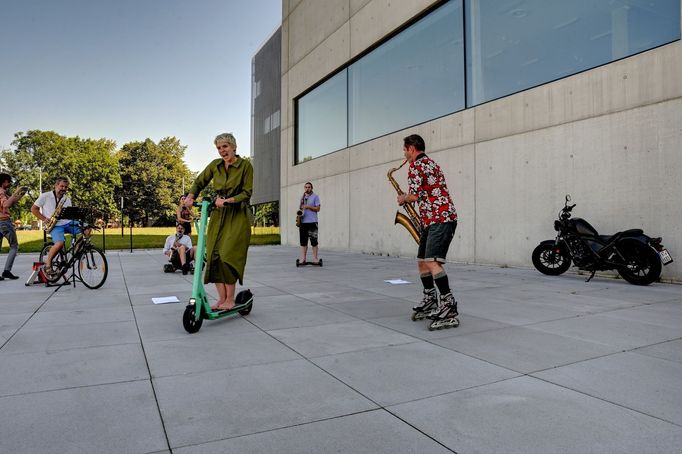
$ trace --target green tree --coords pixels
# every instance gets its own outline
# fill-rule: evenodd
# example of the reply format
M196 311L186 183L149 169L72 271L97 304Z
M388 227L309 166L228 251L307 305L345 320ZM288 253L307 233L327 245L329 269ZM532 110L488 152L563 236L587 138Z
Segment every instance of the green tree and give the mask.
M115 152L115 142L108 139L82 139L78 137L64 137L53 131L30 130L16 133L12 145L13 149L3 151L1 158L17 183L30 188L30 195L17 204L16 211L26 215L41 189L45 192L51 190L56 176L66 176L71 179L70 196L75 206L92 208L100 212L103 217L108 217L115 212L114 190L116 186L120 186L120 179Z
M191 184L192 176L184 161L185 147L174 137L168 137L160 140L158 144L150 139L124 144L117 154L122 184L122 194L124 198L124 212L133 223L149 225L151 221L160 219L168 222L175 217L175 213L183 187L183 177L187 188Z
M255 206L255 225L264 226L277 226L279 223L279 206L278 202L267 202Z

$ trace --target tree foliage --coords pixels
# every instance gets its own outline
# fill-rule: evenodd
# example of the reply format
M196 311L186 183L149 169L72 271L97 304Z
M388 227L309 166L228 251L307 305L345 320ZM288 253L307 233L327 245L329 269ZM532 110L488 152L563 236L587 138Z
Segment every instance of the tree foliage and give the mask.
M16 133L12 145L13 149L2 151L1 159L18 184L29 187L31 196L23 198L14 211L26 213L39 194L42 186L42 191L46 192L52 189L55 177L66 176L71 179L70 196L74 205L99 210L105 218L115 211L114 190L120 183L115 154L115 142L107 139L82 139L78 137L64 137L53 131L30 130Z
M135 223L147 225L154 219L175 219L175 211L182 193L183 177L186 188L191 182L193 177L183 159L186 147L180 144L179 140L174 137L167 137L156 143L150 139L124 144L117 154L118 168L122 182L122 189L118 192L118 196L123 195L124 201L124 213Z

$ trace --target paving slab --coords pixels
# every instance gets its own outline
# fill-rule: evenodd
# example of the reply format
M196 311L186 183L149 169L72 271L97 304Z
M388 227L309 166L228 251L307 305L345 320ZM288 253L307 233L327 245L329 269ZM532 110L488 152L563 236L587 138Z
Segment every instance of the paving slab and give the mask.
M682 326L674 327L668 327L655 324L634 321L617 317L613 317L608 314L596 314L535 324L529 328L597 343L614 346L622 350L627 350L650 345L682 337Z
M682 363L682 340L674 340L657 344L647 347L643 347L632 351L640 354L678 362L678 363Z
M389 411L455 452L540 454L551 453L616 453L622 452L659 453L678 452L682 439L682 428L662 420L530 377L521 377L502 382L390 407Z
M25 394L0 398L0 451L8 453L50 454L55 453L145 453L167 449L167 444L150 381L130 382Z
M64 389L92 385L148 379L149 374L141 346L136 343L110 346L81 348L51 352L17 353L6 353L0 350L0 396L23 394L42 391Z
M280 341L305 357L314 357L391 345L414 342L414 338L362 321L353 321L355 322L326 324L310 327L283 329L268 332ZM315 339L314 343L309 341Z
M386 406L482 385L518 376L518 373L424 342L407 344L314 358L313 362L354 389L381 405Z
M382 410L375 410L362 413L251 435L232 438L216 442L190 446L185 448L173 449L176 454L196 454L293 453L323 453L386 454L401 453L444 454L452 452L387 412Z
M157 396L172 448L218 440L233 436L250 434L376 409L376 405L305 360L295 360L216 371L154 379Z
M514 326L509 327L435 340L433 342L439 345L476 358L483 358L493 363L521 373L529 373L619 352L618 348L538 331L522 327Z
M153 377L158 377L234 368L250 365L264 364L301 359L301 356L264 332L254 330L246 333L231 333L215 339L214 345L224 345L226 348L206 348L206 340L197 336L193 336L170 340L149 342L145 343L145 347L150 369Z
M682 426L682 393L679 388L682 383L682 364L648 356L627 352L590 360L533 374L537 377L592 396L630 408Z

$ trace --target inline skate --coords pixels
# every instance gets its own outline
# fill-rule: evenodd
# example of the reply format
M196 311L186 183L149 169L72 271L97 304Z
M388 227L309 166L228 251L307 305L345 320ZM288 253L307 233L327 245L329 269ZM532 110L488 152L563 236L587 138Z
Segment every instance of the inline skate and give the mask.
M423 298L421 302L416 306L411 309L413 309L412 320L415 321L421 320L428 317L438 306L438 300L435 288L433 288L428 290L424 290L423 294Z
M459 326L459 319L456 317L459 315L457 309L457 302L452 294L448 292L448 294L441 296L441 300L440 311L436 314L430 317L433 320L430 324L428 329L431 331L439 329L455 327Z

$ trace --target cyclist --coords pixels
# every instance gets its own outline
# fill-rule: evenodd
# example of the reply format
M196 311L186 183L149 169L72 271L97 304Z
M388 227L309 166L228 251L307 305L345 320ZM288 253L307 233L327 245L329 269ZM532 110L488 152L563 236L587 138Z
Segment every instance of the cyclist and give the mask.
M62 206L63 208L72 206L71 200L66 194L69 188L70 182L69 177L61 176L56 178L53 191L42 193L34 203L30 210L40 221L48 222L61 202L63 197L67 197ZM65 240L65 232L74 235L81 233L80 229L74 221L67 219L59 219L56 223L50 233L54 244L51 248L48 254L45 265L45 270L48 275L53 275L59 271L52 269L52 261L55 255L63 248ZM83 233L88 238L91 233L91 229L87 228Z

